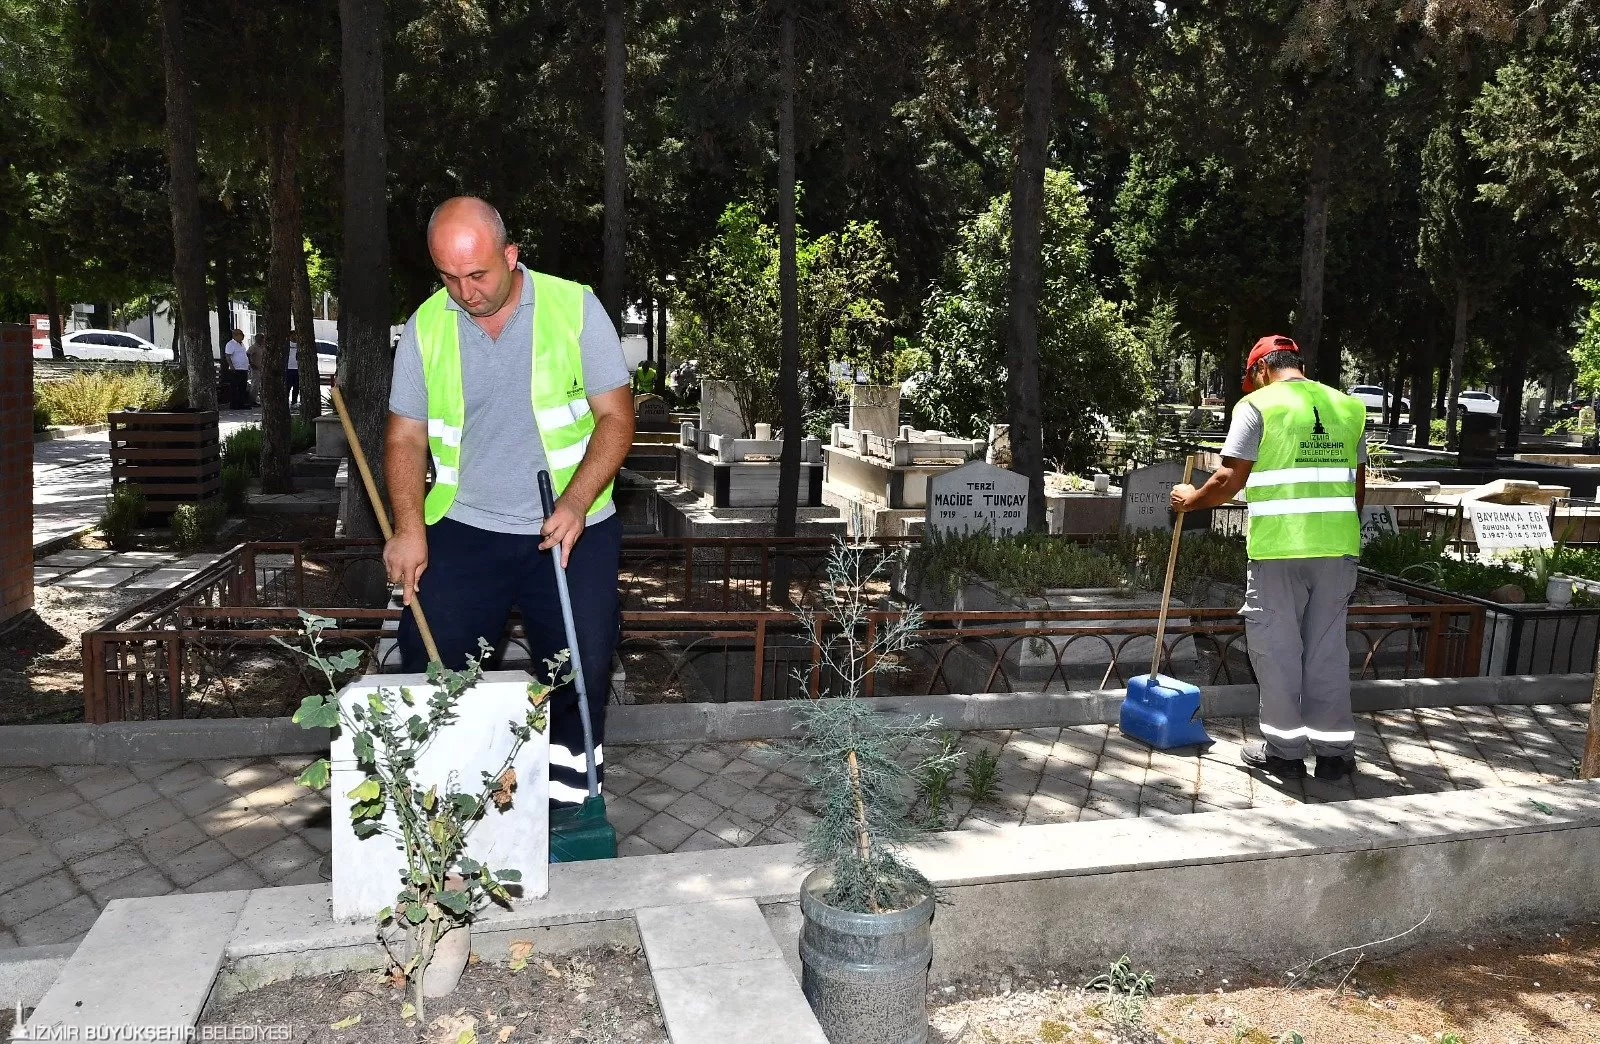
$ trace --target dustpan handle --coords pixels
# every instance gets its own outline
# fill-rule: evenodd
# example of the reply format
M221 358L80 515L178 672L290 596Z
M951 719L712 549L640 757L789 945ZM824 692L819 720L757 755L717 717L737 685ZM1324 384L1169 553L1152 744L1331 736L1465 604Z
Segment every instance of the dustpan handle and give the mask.
M578 645L565 567L562 561L563 548L558 544L552 551L558 593L569 649L585 746L588 794L591 798L599 795L591 719L585 677ZM550 518L554 509L554 495L548 471L541 470L537 477L545 517Z
M1164 654L1164 641L1176 559L1178 555L1183 524L1182 511L1176 511L1160 606L1150 673L1152 681L1157 677ZM1189 485L1194 465L1194 456L1186 457L1182 484Z

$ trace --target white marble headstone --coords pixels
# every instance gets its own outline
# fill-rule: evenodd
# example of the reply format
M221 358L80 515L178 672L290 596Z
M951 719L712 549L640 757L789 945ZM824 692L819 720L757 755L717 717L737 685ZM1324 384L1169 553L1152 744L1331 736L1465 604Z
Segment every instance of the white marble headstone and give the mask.
M1185 463L1182 459L1173 459L1130 470L1123 479L1122 524L1126 530L1170 530L1173 524L1170 496L1172 488L1183 481ZM1184 529L1206 528L1210 523L1210 511L1201 511L1185 516ZM1197 488L1210 478L1211 471L1195 468L1189 481Z
M413 774L420 783L444 786L453 772L462 791L477 794L483 772L498 770L515 742L507 723L525 719L530 677L521 671L488 672L458 702L458 720L437 735L420 757ZM336 920L367 918L393 903L400 888L404 858L396 840L384 834L358 840L350 825L351 792L365 776L355 764L352 734L342 728L332 742L330 799L332 820L332 913ZM521 898L541 898L547 893L549 845L548 784L548 729L534 734L519 753L514 765L518 780L511 806L502 812L491 805L471 831L466 854L494 869L513 869L521 871ZM342 707L366 703L370 694L378 690L391 705L400 705L400 687L409 686L420 714L434 689L421 674L363 676L346 685L338 695ZM386 819L393 823L392 809Z
M923 537L930 533L948 536L985 531L996 537L1013 535L1026 529L1028 509L1028 481L1026 477L981 461L972 461L929 478Z

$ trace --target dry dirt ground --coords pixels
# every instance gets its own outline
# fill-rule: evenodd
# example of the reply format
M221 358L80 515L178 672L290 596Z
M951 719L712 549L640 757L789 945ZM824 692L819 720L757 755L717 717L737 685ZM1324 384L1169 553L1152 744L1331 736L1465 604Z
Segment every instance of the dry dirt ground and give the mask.
M1141 1005L1137 1022L1116 1019L1118 1004L1108 1004L1105 994L1078 986L1020 982L1007 994L1004 981L934 993L932 1044L1357 1044L1592 1044L1600 1039L1600 925L1586 924L1553 934L1415 951L1376 961L1317 967L1305 983L1286 990L1282 981L1203 981L1168 987L1157 982L1155 995Z
M200 1032L226 1033L225 1027L290 1025L287 1044L456 1044L465 1039L481 1044L668 1044L645 958L639 949L601 948L549 960L535 956L518 972L506 964L474 960L453 996L429 1002L427 1024L401 1015L410 995L380 973L351 973L280 983L240 997L205 1017ZM210 1039L248 1039L219 1036Z

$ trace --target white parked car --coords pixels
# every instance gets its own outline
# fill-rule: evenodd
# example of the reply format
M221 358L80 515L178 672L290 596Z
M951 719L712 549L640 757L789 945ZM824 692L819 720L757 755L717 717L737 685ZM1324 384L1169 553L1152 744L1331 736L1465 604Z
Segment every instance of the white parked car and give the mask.
M1353 397L1363 402L1368 411L1382 411L1387 409L1390 404L1391 399L1382 387L1369 385L1352 386L1348 393ZM1408 399L1401 397L1398 402L1402 411L1409 410L1410 404Z
M162 348L143 338L127 332L89 329L66 332L61 339L65 358L88 360L157 363L173 361L172 349ZM42 346L34 346L34 357L46 359L53 357L47 340Z
M1489 414L1499 414L1501 407L1499 400L1487 392L1481 391L1462 391L1457 400L1460 408L1472 413Z

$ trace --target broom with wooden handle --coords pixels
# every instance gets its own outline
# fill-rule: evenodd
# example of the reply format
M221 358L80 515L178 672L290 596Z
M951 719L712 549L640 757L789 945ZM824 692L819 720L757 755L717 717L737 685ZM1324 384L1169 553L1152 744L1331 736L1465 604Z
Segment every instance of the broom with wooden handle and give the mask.
M335 383L331 390L331 399L340 420L369 499L373 507L382 534L386 540L392 539L393 532L385 505L380 497L367 460L344 402L340 388ZM413 590L409 606L430 661L442 662L437 646L425 617L418 592Z
M1176 511L1175 517L1155 637L1155 643L1149 675L1152 680L1158 676L1164 652L1164 639L1166 628L1176 560L1179 553L1184 512ZM1191 455L1186 458L1182 484L1188 485L1191 480L1195 457Z

